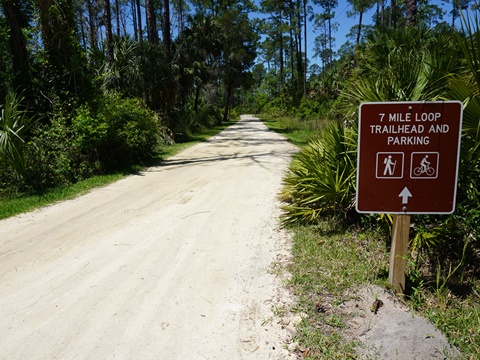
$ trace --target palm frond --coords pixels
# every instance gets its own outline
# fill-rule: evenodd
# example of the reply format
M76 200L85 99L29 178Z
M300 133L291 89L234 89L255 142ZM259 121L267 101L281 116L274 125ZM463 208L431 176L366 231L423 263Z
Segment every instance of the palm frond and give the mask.
M28 128L30 121L27 116L26 110L21 109L21 103L24 97L18 96L14 91L9 90L5 99L5 103L0 115L0 158L7 162L11 167L15 169L20 176L24 175L26 171L26 163L24 149L25 142L23 138L25 133Z
M320 215L331 212L346 211L352 206L355 188L356 141L353 141L353 131L346 127L340 122L334 122L323 128L320 138L312 141L303 149L292 162L290 169L284 179L283 199L288 203L284 206L285 213L284 221L288 223L311 221L315 220Z

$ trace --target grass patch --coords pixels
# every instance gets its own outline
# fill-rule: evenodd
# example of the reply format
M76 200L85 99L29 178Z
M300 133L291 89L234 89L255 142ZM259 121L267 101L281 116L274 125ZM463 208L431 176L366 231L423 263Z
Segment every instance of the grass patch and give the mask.
M477 294L466 299L460 299L453 297L450 305L447 309L442 309L437 306L430 306L425 302L421 313L431 320L434 325L442 331L452 344L460 350L464 359L478 359L480 352L480 296ZM427 296L426 300L431 300L432 296ZM477 290L480 290L480 284L477 283Z
M50 189L40 194L18 194L14 196L8 196L0 197L0 220L36 209L56 202L74 198L86 193L92 189L110 184L123 178L128 175L144 169L145 165L139 164L127 169L110 174L94 176L79 182L61 187ZM168 146L163 146L148 165L153 165L174 155L189 147L206 140L235 123L236 122L225 122L220 126L202 130L202 132L191 136L186 141Z
M388 255L380 234L372 230L361 232L357 229L346 230L337 225L333 219L322 220L317 226L301 226L294 229L292 252L292 262L288 269L291 275L289 283L293 287L297 302L292 311L302 314L302 320L297 326L297 332L295 338L301 356L307 359L343 359L356 358L354 347L357 343L349 340L341 334L347 319L346 315L337 310L338 306L354 296L353 290L362 285L374 283L384 286L387 279L388 269Z
M480 352L480 279L475 277L471 277L465 281L462 291L451 285L445 288L439 289L433 284L426 281L422 286L417 288L407 297L406 302L410 307L430 320L449 339L450 343L459 349L462 354L462 359L478 359Z
M297 146L302 147L306 145L309 141L318 137L322 127L326 124L326 120L301 120L296 118L286 117L276 117L268 115L258 115L268 128L283 135L292 143Z
M97 176L66 186L50 189L41 194L29 195L21 195L14 198L4 199L0 199L0 219L2 219L22 213L60 201L70 199L85 193L94 188L106 185L123 178L127 174L123 173L115 173L113 174Z

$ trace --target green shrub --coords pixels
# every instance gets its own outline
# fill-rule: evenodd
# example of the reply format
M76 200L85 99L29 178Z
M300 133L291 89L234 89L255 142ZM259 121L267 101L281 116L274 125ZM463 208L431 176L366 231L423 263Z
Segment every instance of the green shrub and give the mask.
M105 160L109 161L120 166L132 163L136 161L145 159L152 155L159 141L159 119L153 112L148 109L144 102L138 99L123 99L118 95L113 94L108 96L104 107L101 111L102 116L105 117L108 127L106 142L103 148Z
M88 152L99 147L107 140L109 127L106 119L102 113L94 114L88 106L82 106L76 110L76 114L72 120L72 128L76 138L76 140L79 144L82 150Z
M229 117L228 121L235 121L240 119L240 115L239 111L235 108L234 108L230 110Z
M205 105L200 107L197 113L197 119L198 123L205 127L210 128L214 127L216 123L217 123L221 120L222 116L220 113L214 106L210 105Z
M4 162L0 162L0 198L8 198L15 195L18 191L18 186L19 184L18 177L14 170Z
M16 182L12 182L12 171L4 166L0 172L0 183L10 187L9 193L17 191L36 192L55 187L77 182L93 175L123 168L151 157L157 149L160 137L160 126L158 116L147 108L143 101L135 99L124 99L116 94L107 94L104 98L98 101L95 107L85 105L80 107L70 116L64 116L60 110L52 115L48 124L39 125L32 130L31 137L25 146L26 169L24 177Z
M27 174L25 179L25 183L21 186L21 191L39 191L49 188L75 182L88 176L93 172L92 168L90 164L76 141L68 124L70 120L60 115L55 115L51 120L50 124L37 127L33 132L33 136L28 144L26 149L27 165Z
M267 102L261 107L261 111L262 113L271 115L278 116L282 114L286 114L286 110L284 104L283 106L282 99L279 97L271 100L272 101Z
M147 108L143 101L136 99L123 99L118 94L110 93L105 98L96 111L86 106L77 109L72 120L72 129L76 144L84 155L91 161L100 161L105 168L118 168L147 158L152 155L159 141L159 120L156 114Z
M197 111L194 110L193 102L191 100L182 108L172 112L169 115L168 123L174 134L175 140L180 142L185 141L192 137L195 134L199 133L206 128L211 128L221 122L223 114L222 109L218 109L212 105L202 104L198 107Z
M340 122L332 122L324 128L319 138L310 142L297 156L292 162L289 171L284 180L283 198L287 203L284 207L285 212L284 221L288 223L315 221L322 214L345 212L352 208L354 204L355 192L356 150L356 133L351 129L346 127Z
M303 120L311 119L317 117L319 117L318 116L320 112L320 102L303 98L302 98L298 112L299 113L299 117Z
M173 132L175 137L175 141L184 141L191 137L196 131L200 129L200 125L197 120L195 113L192 106L187 105L181 109L178 109L170 113L168 121L169 125Z

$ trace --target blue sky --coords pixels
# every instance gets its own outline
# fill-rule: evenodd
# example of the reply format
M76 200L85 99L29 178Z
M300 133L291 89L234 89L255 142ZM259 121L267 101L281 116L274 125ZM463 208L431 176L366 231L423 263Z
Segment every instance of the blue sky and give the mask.
M347 15L347 11L351 11L351 7L349 3L345 0L339 0L339 4L335 11L335 21L339 23L338 33L337 31L334 36L336 39L336 50L347 41L346 36L350 31L351 27L358 24L358 16L353 17L349 18ZM362 23L364 24L374 24L372 19L376 11L376 6L369 11L364 15ZM451 10L451 4L446 3L445 1L435 0L430 0L430 4L434 4L439 6L448 12ZM451 22L451 16L447 13L444 17L443 21ZM313 48L313 37L310 42ZM386 5L390 3L386 0Z
M358 16L352 17L346 16L351 9L351 6L347 0L339 0L338 5L335 9L335 17L334 21L338 23L338 30L333 35L335 39L335 43L334 50L337 51L347 40L347 35L353 26L358 24ZM308 34L307 45L308 56L311 62L316 62L319 60L312 59L314 44L314 40L317 35L314 33L313 24L309 23L307 27ZM372 18L376 10L376 7L374 7L364 15L363 20L364 25L373 23ZM449 12L452 5L445 2L446 1L437 0L431 0L430 3L438 5ZM444 16L444 21L451 22L451 16L448 14ZM320 8L316 5L312 5L316 12L321 12ZM386 0L386 4L390 2ZM255 2L258 4L258 0Z

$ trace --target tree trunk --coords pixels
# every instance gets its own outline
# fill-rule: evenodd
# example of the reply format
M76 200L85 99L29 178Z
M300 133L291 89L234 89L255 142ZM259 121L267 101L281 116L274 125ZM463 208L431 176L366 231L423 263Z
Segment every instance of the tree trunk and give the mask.
M455 21L457 16L459 4L459 0L452 0L452 12L451 10L452 18L452 27L454 30L455 26Z
M87 0L88 21L89 29L88 34L88 38L90 45L91 48L96 49L98 48L97 25L96 27L95 14L94 9L92 5L92 0Z
M417 10L417 1L415 0L407 0L406 3L406 26L415 26L417 21L416 22Z
M104 18L106 29L107 56L109 63L112 64L114 60L113 36L112 31L111 14L110 1L111 0L104 0Z
M76 31L76 24L75 5L73 0L39 0L40 18L42 29L42 36L45 54L49 66L45 70L49 73L45 78L48 83L47 93L46 97L50 96L63 107L65 111L71 111L70 107L84 103L88 98L92 96L91 78L86 67L86 59L78 41ZM54 103L51 99L50 104Z
M332 17L331 10L329 7L328 12L328 34L329 48L329 52L328 57L330 69L332 67L333 59L333 55L332 36L332 28L331 19Z
M2 4L7 25L9 32L9 42L10 48L13 58L13 70L15 79L14 82L14 86L17 87L21 85L25 86L25 83L28 79L28 54L26 46L26 41L22 31L21 22L21 11L18 2L14 0L3 0Z
M170 4L169 0L163 0L163 15L162 24L163 46L166 60L169 65L172 60L171 47L171 35L170 12ZM172 74L169 79L167 79L168 84L167 88L170 89L165 93L166 107L166 111L169 112L173 109L175 104L176 90L177 84Z
M290 27L289 31L290 35L290 63L292 80L295 80L295 65L294 54L295 53L294 44L293 33L292 22L290 18Z
M280 75L280 88L281 92L283 90L284 82L284 62L283 51L284 53L283 44L283 33L280 25L279 29L280 29L279 39L280 44L279 51L279 55ZM281 26L281 22L280 20L280 24Z
M38 0L39 7L40 13L40 19L42 31L42 40L45 48L48 48L52 37L52 33L49 16L49 10L54 1L55 0Z
M146 15L147 29L148 41L152 44L157 45L158 43L158 34L156 24L156 20L154 2L153 0L147 0L145 1L146 9Z
M307 64L308 60L307 55L307 1L309 0L305 0L303 1L304 23L304 74L304 78L303 89L304 97L306 97L307 91Z
M163 15L163 26L162 30L163 34L163 45L165 54L168 62L172 61L171 60L171 36L170 13L170 1L168 0L164 0L163 3L164 8Z
M231 86L230 84L227 84L226 92L225 105L223 118L223 122L227 122L229 118L230 109L231 103L231 95L232 91Z
M395 28L396 26L396 0L391 0L390 11L390 22L389 24L390 28Z
M380 15L381 22L381 26L385 26L385 0L381 0L381 17Z
M289 23L290 51L289 49L290 55L290 64L292 80L294 81L296 77L295 74L295 55L298 50L298 46L295 46L296 34L296 29L294 29L295 18L293 1L290 1L290 10L288 14L289 18Z
M86 21L83 13L83 9L82 7L78 7L77 10L77 15L79 19L81 35L82 42L83 48L83 50L86 54L87 50L87 41L85 31L85 23Z
M297 13L297 19L298 23L296 28L297 38L298 38L297 43L298 43L297 50L297 66L299 85L299 94L301 98L304 94L303 87L303 82L304 78L303 73L304 68L303 65L302 42L302 5L301 0L297 0L297 5L296 9Z
M138 41L138 32L136 7L136 0L131 0L132 21L133 22L134 36L135 41Z
M119 0L115 0L115 4L116 18L116 23L117 27L116 28L117 32L117 36L120 37L120 13L119 4Z
M143 35L142 30L143 32L141 16L141 11L140 0L134 0L136 1L135 6L136 4L137 16L138 33L138 37L140 42L143 41Z
M360 11L359 14L359 20L357 32L356 45L358 47L360 41L361 35L361 31L363 15L363 11Z
M194 110L196 114L198 111L199 100L201 87L198 83L195 90L195 91Z
M183 0L178 0L178 21L179 23L178 28L179 26L178 32L179 34L183 31L184 27L184 21L183 10L184 6L183 4Z

